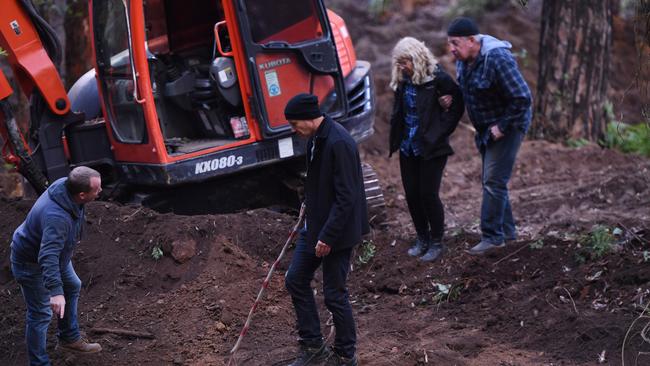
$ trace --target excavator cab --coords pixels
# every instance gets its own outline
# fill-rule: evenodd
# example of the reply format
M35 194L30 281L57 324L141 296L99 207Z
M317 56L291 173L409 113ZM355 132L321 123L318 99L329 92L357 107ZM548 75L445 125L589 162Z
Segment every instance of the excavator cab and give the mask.
M287 101L297 93L311 93L318 96L323 110L348 129L358 142L373 134L374 98L369 62L357 60L348 31L342 18L326 8L321 0L88 0L95 68L79 79L63 99L70 108L57 111L44 125L49 126L30 140L31 155L50 181L64 174L69 166L86 165L98 168L122 183L143 186L169 186L202 181L215 177L296 158L305 154L305 142L293 134L282 112ZM57 169L52 169L44 150L36 148L45 140L64 142L51 144L50 150L57 152ZM4 44L11 44L14 34L6 31ZM47 91L41 91L46 102L55 105ZM30 0L10 0L20 13L19 4ZM69 118L82 112L86 118ZM57 117L67 122L57 124Z

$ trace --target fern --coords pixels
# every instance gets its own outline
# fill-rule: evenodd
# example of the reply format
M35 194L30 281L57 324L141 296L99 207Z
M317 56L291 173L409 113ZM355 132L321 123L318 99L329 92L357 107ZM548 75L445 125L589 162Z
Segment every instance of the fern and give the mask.
M635 125L630 125L619 122L610 122L607 126L605 136L602 142L603 145L609 148L615 148L625 153L634 153L649 157L650 157L650 126L646 123L642 123Z

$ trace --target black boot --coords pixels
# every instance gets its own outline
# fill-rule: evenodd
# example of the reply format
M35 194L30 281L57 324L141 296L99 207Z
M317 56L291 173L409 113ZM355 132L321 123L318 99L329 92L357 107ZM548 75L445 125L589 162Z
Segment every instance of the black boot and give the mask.
M358 366L358 359L354 356L350 358L343 357L339 355L334 351L333 351L331 356L327 361L326 366Z
M409 256L418 257L425 253L427 251L428 247L428 240L424 239L423 239L418 236L418 237L412 247L407 252Z
M436 260L441 256L444 251L444 246L438 241L439 242L434 242L429 245L428 249L424 255L419 258L421 262L422 261L427 262L431 262Z
M320 346L312 347L306 346L301 344L300 347L299 354L295 361L288 366L305 366L312 365L310 366L320 365L324 361L328 359L332 356L331 350L324 343Z

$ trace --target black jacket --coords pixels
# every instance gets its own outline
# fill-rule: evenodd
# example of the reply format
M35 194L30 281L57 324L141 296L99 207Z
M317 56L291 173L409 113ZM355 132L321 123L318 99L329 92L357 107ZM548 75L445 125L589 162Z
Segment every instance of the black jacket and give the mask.
M307 244L315 246L319 239L331 247L333 251L349 248L354 246L360 242L361 236L369 232L368 218L364 184L358 150L355 142L346 129L326 115L323 121L314 136L307 142L307 175L305 187L306 217L307 228L306 237ZM315 146L312 160L312 146Z
M456 127L464 112L464 105L461 91L458 86L448 74L441 69L437 67L434 80L416 86L417 93L416 104L420 123L415 137L421 144L421 156L426 159L454 154L449 142L449 137ZM405 109L404 94L405 86L403 82L395 92L393 110L390 122L391 126L389 138L389 157L400 148L400 144L404 137L405 125ZM438 97L450 94L454 99L448 111L444 111L438 101Z

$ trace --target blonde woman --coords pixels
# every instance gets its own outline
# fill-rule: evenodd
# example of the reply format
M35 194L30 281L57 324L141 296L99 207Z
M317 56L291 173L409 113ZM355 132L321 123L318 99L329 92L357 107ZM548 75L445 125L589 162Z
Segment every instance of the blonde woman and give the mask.
M448 140L463 113L464 106L459 87L448 74L439 67L437 60L423 42L411 37L405 37L398 42L392 51L392 75L390 86L394 91L394 101L389 141L389 158L395 151L400 150L400 170L408 207L418 237L408 252L409 256L419 257L423 261L433 261L440 257L444 249L442 242L444 231L444 208L439 196L439 191L444 169L449 155L454 154Z

